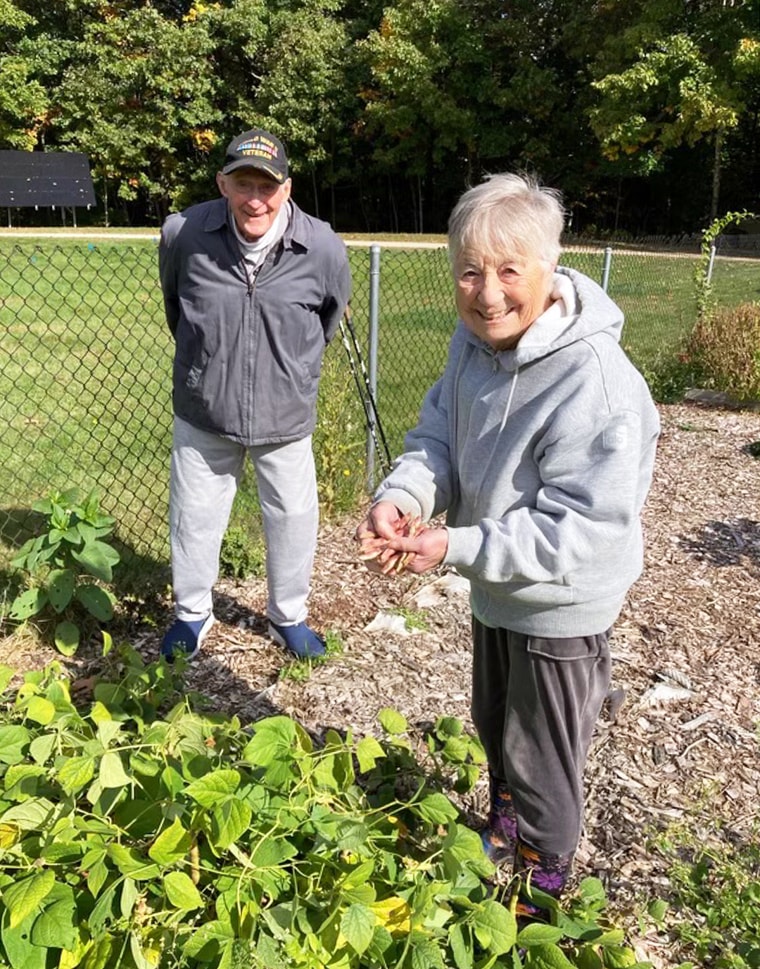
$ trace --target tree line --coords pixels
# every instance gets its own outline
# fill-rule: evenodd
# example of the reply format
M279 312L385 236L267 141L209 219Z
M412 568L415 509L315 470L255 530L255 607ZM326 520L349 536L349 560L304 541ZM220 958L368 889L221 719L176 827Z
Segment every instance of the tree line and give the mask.
M528 170L563 192L574 232L627 231L634 235L694 233L727 209L758 209L760 190L760 0L218 0L55 0L0 0L0 149L81 151L89 156L96 192L113 224L158 225L169 211L215 194L213 179L230 136L257 125L272 129L289 147L296 200L343 231L440 232L459 193L490 171Z

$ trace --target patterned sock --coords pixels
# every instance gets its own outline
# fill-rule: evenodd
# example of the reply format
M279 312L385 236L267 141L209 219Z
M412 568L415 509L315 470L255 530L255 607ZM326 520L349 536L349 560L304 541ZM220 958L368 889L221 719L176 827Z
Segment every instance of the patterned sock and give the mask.
M511 854L517 837L517 819L511 793L506 782L490 774L489 780L490 794L490 807L486 826L481 835L484 849L491 861L498 864L507 859Z
M530 890L532 886L553 897L560 897L569 877L574 854L558 855L544 854L537 851L518 839L515 853L514 870L515 874L521 875L516 913L519 921L526 923L537 919L548 920L550 912L532 900Z

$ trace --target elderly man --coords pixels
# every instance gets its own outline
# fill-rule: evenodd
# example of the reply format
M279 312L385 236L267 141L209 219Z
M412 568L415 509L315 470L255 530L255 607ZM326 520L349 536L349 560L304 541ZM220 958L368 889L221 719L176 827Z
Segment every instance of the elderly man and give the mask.
M375 502L356 532L363 557L375 571L424 573L444 563L470 579L474 651L472 715L487 754L491 786L490 814L482 835L485 851L496 864L511 858L523 885L517 911L525 920L546 915L530 894L530 885L559 896L566 882L581 830L583 802L582 776L594 726L608 689L610 670L609 633L630 587L642 570L643 548L640 514L651 480L660 421L646 384L619 346L623 314L593 281L573 270L557 268L564 215L557 194L520 175L495 175L462 195L449 220L449 241L459 318L444 374L426 396L417 427L407 435L404 452L375 495ZM445 511L448 527L423 527L419 524Z
M170 661L180 654L192 659L213 624L212 589L218 576L220 548L247 453L255 470L267 548L268 628L270 638L301 658L322 655L325 641L307 625L307 606L318 528L317 490L311 436L315 426L318 383L324 349L336 331L350 295L350 274L345 246L328 225L304 213L291 199L291 182L284 145L273 134L257 128L232 139L216 183L222 197L169 216L163 227L159 252L160 276L168 324L175 341L173 376L174 430L170 482L170 529L175 620L163 639L160 652Z

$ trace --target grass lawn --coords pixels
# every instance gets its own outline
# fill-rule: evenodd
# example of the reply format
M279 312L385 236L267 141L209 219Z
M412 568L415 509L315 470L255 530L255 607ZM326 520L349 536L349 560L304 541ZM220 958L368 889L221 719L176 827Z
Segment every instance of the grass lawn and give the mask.
M103 509L117 517L119 538L139 571L166 563L168 467L171 432L170 383L172 344L164 319L157 278L156 237L134 240L30 239L0 236L0 421L0 455L4 470L0 531L7 556L24 536L31 502L52 490L77 486L84 493L97 489ZM405 432L415 423L424 394L443 369L449 339L455 323L451 280L446 250L385 248L381 255L377 395L382 423L392 454L401 449ZM623 340L637 364L646 370L663 354L673 354L695 318L694 258L615 252L608 289L627 315ZM346 508L366 486L363 415L348 358L338 337L327 352L315 442L325 509ZM760 285L755 261L722 258L715 266L714 287L719 301L729 304L758 298ZM350 245L349 252L354 277L353 316L366 368L369 325L369 249ZM566 251L561 261L601 281L603 252L599 249ZM257 505L252 475L247 473L232 518L249 529Z

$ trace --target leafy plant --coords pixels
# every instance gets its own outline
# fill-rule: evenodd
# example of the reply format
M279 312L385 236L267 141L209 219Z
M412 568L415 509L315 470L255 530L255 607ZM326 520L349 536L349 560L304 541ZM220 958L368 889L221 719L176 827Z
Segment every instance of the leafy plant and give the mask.
M693 955L695 961L683 963L681 969L708 965L720 969L757 969L760 963L760 828L756 827L744 841L718 826L708 838L684 826L673 826L656 841L658 849L667 857L672 893L672 901L664 922L671 934L680 940L685 952Z
M697 295L697 315L698 321L710 314L713 308L713 297L712 282L710 276L710 266L712 258L712 250L716 240L730 224L738 225L745 220L756 217L754 213L743 210L739 212L729 212L713 221L703 232L700 249L700 258L695 269L695 279Z
M254 542L244 528L234 525L227 529L223 539L220 555L220 570L223 575L238 579L244 579L252 576L259 577L263 576L265 572L265 548L262 542Z
M314 668L324 664L332 658L341 654L344 648L340 635L336 631L327 629L325 633L325 654L310 658L295 658L282 667L279 674L279 679L303 683L308 681Z
M0 961L16 969L123 967L131 969L255 969L410 969L451 966L460 969L513 969L520 966L607 966L631 964L620 933L607 930L600 922L603 894L596 885L582 887L580 899L563 914L556 905L555 926L529 926L518 933L514 915L489 882L495 871L483 853L478 835L463 824L459 812L431 773L415 758L405 719L394 710L380 711L384 740L327 731L318 746L300 725L286 716L269 717L245 729L237 719L201 713L199 699L178 693L182 663L145 665L135 650L122 645L108 657L113 678L96 683L91 698L77 706L59 664L25 676L19 689L9 689L12 670L0 667L3 708L0 729ZM450 723L442 733L461 735Z
M409 630L427 631L429 628L429 624L424 612L404 607L399 607L392 610L393 613L402 617L405 623L405 627Z
M34 503L33 510L46 516L45 531L27 541L10 563L26 573L27 587L11 604L9 618L22 622L50 611L55 615L64 617L55 625L54 638L57 648L66 655L72 655L80 643L80 628L73 618L82 610L99 622L108 622L114 615L114 597L100 583L111 583L113 567L120 561L119 553L104 539L113 532L114 519L100 512L98 499L93 493L83 502L79 502L76 489L63 492L54 491L46 498Z

